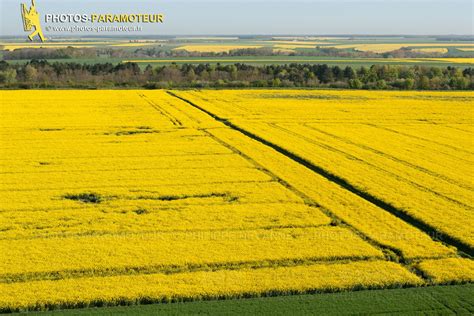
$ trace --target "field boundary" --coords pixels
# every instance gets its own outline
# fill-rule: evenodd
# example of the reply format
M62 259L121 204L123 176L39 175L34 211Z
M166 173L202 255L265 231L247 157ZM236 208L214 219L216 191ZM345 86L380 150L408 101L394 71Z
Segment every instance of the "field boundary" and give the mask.
M377 197L366 192L360 190L345 179L331 173L323 168L312 163L306 159L295 154L286 149L240 127L226 119L222 118L198 105L170 91L165 91L170 95L177 98L210 116L217 121L222 123L226 126L264 145L269 147L290 159L334 183L346 190L362 198L368 202L388 212L425 233L432 239L436 241L440 241L450 246L457 248L462 256L474 257L474 249L470 246L456 239L428 224L410 215Z
M347 264L361 262L373 262L380 261L381 258L370 256L352 256L340 256L332 258L321 258L317 257L300 259L273 259L235 262L231 262L195 264L188 264L180 266L176 265L150 266L135 266L123 268L115 268L96 270L92 269L76 270L66 270L50 272L36 272L0 275L0 283L7 284L32 282L35 281L53 281L71 279L78 279L96 277L131 276L138 275L161 274L168 275L195 272L214 272L222 270L235 270L250 269L254 270L275 267L285 267L289 268L293 267L318 265L322 264L331 265Z
M311 207L316 207L331 219L332 223L330 224L348 229L365 241L383 253L388 261L404 262L401 252L397 249L388 245L385 245L368 236L358 229L354 227L325 207L320 205L305 193L298 189L282 178L278 176L264 166L248 155L242 152L232 145L214 135L208 132L213 137L222 144L253 163L259 168L266 172L278 182L289 190L290 190L303 199L304 203ZM423 273L413 266L407 266L408 269L424 279L428 280L423 274ZM395 261L393 255L397 256Z
M275 316L287 314L302 315L315 314L338 315L346 315L374 313L433 313L437 314L448 313L468 314L474 310L468 299L474 292L474 286L470 284L462 285L434 286L430 287L363 290L348 292L306 294L302 293L277 296L267 296L252 298L208 300L179 303L148 304L125 306L104 306L97 308L66 309L42 312L29 312L28 314L41 316L52 315L138 315L223 315L245 315L254 314ZM14 315L23 315L23 313Z

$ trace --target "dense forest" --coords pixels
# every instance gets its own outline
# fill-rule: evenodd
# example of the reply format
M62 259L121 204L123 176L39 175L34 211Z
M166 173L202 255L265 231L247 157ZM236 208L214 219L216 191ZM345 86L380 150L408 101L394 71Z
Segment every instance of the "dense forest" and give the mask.
M142 69L137 63L122 63L115 65L108 63L86 64L70 62L50 62L43 60L33 60L24 64L12 64L0 60L0 88L109 88L122 87L155 89L164 88L230 88L253 87L311 87L328 88L422 90L474 90L474 68L461 69L454 67L399 66L393 65L376 65L360 68L305 64L255 66L244 64L223 65L217 64L184 65L173 64L154 67L149 65Z

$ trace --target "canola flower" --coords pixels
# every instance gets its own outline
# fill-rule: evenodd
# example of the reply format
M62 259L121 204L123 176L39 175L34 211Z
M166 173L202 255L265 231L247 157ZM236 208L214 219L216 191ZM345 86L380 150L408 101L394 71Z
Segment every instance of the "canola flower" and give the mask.
M469 170L472 163L469 151L458 154L458 150L439 144L432 144L388 131L374 129L371 125L401 124L428 121L437 122L436 126L430 126L431 130L441 129L439 133L446 135L444 124L453 124L462 128L471 124L470 105L474 99L472 92L437 93L433 92L407 92L319 91L261 91L189 92L180 93L212 113L231 120L236 125L260 137L276 144L355 185L361 191L367 192L403 210L412 216L459 240L468 245L474 245L473 231L469 224L472 220L472 181ZM462 138L459 142L468 143L471 135L449 126L449 139ZM425 126L430 123L418 123ZM202 100L203 95L208 101Z
M461 171L469 166L470 152L468 135L473 132L468 103L474 98L470 92L423 93L259 90L223 91L130 91L1 91L0 96L8 107L2 107L0 126L2 153L0 160L0 251L7 259L0 262L0 311L13 311L73 307L90 305L226 298L281 293L327 292L366 288L382 288L423 285L427 283L467 282L472 261L456 261L455 250L431 239L427 234L259 142L246 136L172 95L179 95L249 131L311 159L323 156L327 168L339 164L340 168L333 169L377 194L388 194L392 185L403 183L406 197L398 203L408 203L413 216L421 216L451 235L469 239L469 231L453 212L466 215L462 206L449 211L450 220L432 209L433 205L451 206L452 200L468 204L470 185L467 174L448 166L455 163ZM406 266L387 261L406 259L430 278L422 280ZM425 204L407 199L417 192L428 198ZM420 118L437 123L436 128L421 123ZM450 232L456 222L461 233ZM386 139L402 145L392 147ZM367 173L366 179L360 180L360 172ZM349 154L358 159L343 160ZM384 179L386 188L377 184ZM441 193L431 197L431 190Z
M452 250L433 240L428 236L405 222L345 190L342 189L337 185L318 175L299 164L290 163L287 159L275 154L272 150L255 141L250 141L239 133L231 130L214 130L213 134L231 142L246 154L256 160L265 164L276 175L288 181L298 190L305 193L312 201L328 209L339 218L344 221L375 241L395 250L408 259L436 257L441 257L453 254Z
M101 305L111 305L119 303L136 304L142 302L168 302L175 301L242 297L250 295L257 296L267 293L303 293L307 291L316 291L329 292L365 288L379 288L422 285L422 280L399 265L391 262L373 261L369 262L357 262L345 264L321 264L304 266L232 270L222 270L211 272L189 272L165 275L157 274L122 276L77 278L55 281L36 281L24 283L0 284L0 311L42 310L56 308L68 308Z
M317 209L294 203L277 202L263 199L257 203L246 203L226 202L221 198L204 198L196 197L180 201L130 201L118 200L112 205L84 206L71 203L55 209L26 211L22 210L3 212L1 216L5 222L3 226L4 230L0 233L0 242L11 240L26 239L45 237L69 237L103 235L120 235L124 236L143 233L158 234L165 232L186 232L253 229L263 228L268 229L283 227L316 227L330 224L331 220ZM277 185L270 187L276 191L267 190L265 194L279 194ZM258 191L259 185L252 188ZM168 199L173 199L172 194Z
M435 283L440 284L445 284L474 282L474 261L470 259L460 258L447 258L449 259L433 260L426 260L417 264L417 267Z
M29 275L34 273L53 274L59 270L66 275L71 271L92 271L97 275L113 271L122 272L128 269L140 270L153 267L159 270L169 267L186 269L195 266L217 265L222 266L250 262L296 261L372 258L383 259L383 253L361 240L358 236L346 229L334 227L321 227L317 228L296 228L264 230L207 231L156 233L133 235L113 235L60 238L47 238L24 240L5 240L0 242L1 253L10 260L0 263L0 279L18 279L24 274ZM25 258L24 253L30 254Z

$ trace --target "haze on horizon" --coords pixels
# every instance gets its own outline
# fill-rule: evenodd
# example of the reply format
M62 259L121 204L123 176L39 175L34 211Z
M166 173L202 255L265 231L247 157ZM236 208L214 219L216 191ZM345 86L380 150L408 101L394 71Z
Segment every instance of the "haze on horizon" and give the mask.
M144 25L143 33L129 34L109 34L134 36L147 35L282 35L320 35L324 34L339 35L353 34L364 35L473 35L473 0L467 0L331 0L297 0L293 1L273 0L155 0L79 0L74 1L58 0L36 0L38 9L41 15L48 13L163 13L167 16L164 25ZM30 4L30 0L0 0L0 36L24 35L20 13L20 3ZM66 34L74 36L95 35L110 35L108 34L84 33Z

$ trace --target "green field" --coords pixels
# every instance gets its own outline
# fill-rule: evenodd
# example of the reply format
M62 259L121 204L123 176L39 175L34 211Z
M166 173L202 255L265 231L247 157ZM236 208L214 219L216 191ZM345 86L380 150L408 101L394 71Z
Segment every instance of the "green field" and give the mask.
M416 62L397 60L387 58L373 59L353 59L339 58L317 57L293 56L261 56L256 57L248 56L242 57L204 57L174 58L152 59L132 59L110 58L76 59L51 59L50 62L72 62L88 64L103 63L108 63L117 64L121 62L131 61L138 62L140 67L144 68L149 64L153 66L168 65L173 63L180 64L234 64L239 63L257 65L289 64L293 63L314 64L326 64L332 66L338 66L342 67L349 66L358 67L384 64L395 65L403 65L408 66L421 65L429 67L442 67L453 66L461 68L466 68L473 67L474 65L469 63L456 63L429 61ZM30 60L8 60L9 63L16 64L23 64Z
M246 57L227 57L223 58L219 57L211 58L178 58L158 60L159 59L152 59L132 60L134 61L146 65L150 64L154 66L173 63L182 64L200 64L204 63L215 64L231 64L240 63L260 65L287 64L295 63L318 64L326 64L332 66L336 66L337 65L342 67L349 66L361 67L363 66L368 67L379 64L400 65L412 66L420 64L424 66L435 66L439 67L454 66L463 68L472 67L474 64L466 63L457 63L455 64L447 62L427 61L424 60L419 62L405 61L397 59L383 58L376 59L372 58L368 59L356 58L351 59L345 58L312 57L300 56L273 56L251 57L244 56Z
M343 315L366 314L402 314L447 315L451 314L468 315L474 313L474 284L403 289L364 291L345 293L288 296L235 300L209 301L167 304L134 306L54 311L50 312L28 313L28 315L116 315L264 315Z

